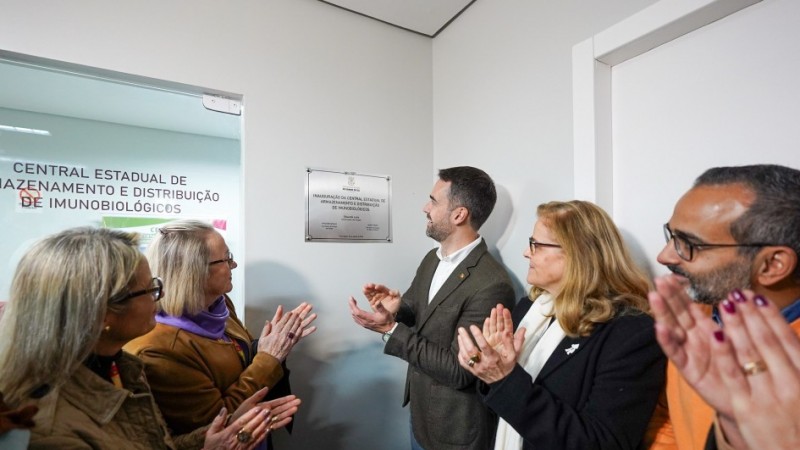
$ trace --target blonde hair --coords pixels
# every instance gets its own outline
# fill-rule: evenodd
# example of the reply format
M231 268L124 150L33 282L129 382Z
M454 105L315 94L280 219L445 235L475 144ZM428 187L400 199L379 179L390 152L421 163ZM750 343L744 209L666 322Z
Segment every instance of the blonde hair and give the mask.
M591 332L595 324L607 322L623 311L647 312L649 308L646 298L650 285L644 273L634 262L616 226L606 212L595 204L584 201L574 200L567 202L551 202L540 205L537 210L538 217L557 239L566 258L563 279L563 288L554 298L554 312L566 334L570 336L586 336ZM532 300L541 295L543 289L532 287L530 294Z
M210 233L215 231L211 225L197 220L183 220L171 223L161 228L147 251L147 257L153 273L162 278L164 285L164 295L158 307L168 315L179 316L183 314L194 315L198 314L206 308L205 297L205 285L209 272L208 262L210 255L206 240Z
M18 404L43 387L56 388L63 384L89 355L97 343L107 311L123 312L126 304L115 303L111 300L126 292L143 257L137 247L139 239L136 235L113 230L90 228L73 228L48 237L35 244L22 258L17 267L11 286L10 299L0 320L0 388L10 406Z

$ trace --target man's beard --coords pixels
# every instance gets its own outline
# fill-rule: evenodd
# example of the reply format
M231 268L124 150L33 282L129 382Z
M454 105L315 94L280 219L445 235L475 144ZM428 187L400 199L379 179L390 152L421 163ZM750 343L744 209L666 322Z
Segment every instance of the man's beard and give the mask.
M702 275L693 275L681 270L678 266L668 265L667 268L674 273L685 277L690 282L686 289L689 296L697 303L715 305L724 300L733 289L749 289L751 285L750 270L750 262L742 259Z
M426 226L426 235L436 241L441 242L445 240L452 232L452 227L447 223L438 223L432 222ZM430 219L429 215L428 217L429 221Z

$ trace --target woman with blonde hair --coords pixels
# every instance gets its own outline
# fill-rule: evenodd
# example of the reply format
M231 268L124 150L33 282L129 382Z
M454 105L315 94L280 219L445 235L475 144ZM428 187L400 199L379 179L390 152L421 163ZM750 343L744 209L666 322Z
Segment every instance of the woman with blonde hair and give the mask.
M284 361L293 347L302 338L314 332L316 328L310 325L316 317L307 302L285 315L279 306L272 321L266 323L258 340L254 339L238 318L232 302L226 294L232 290L232 272L238 265L220 233L209 224L193 220L184 220L171 223L161 228L148 249L147 255L154 272L164 279L166 288L159 309L154 330L128 344L125 349L144 360L146 374L156 400L170 428L179 433L188 433L211 420L220 408L235 409L247 398L264 387L269 388L269 398L289 394L288 373ZM289 416L276 416L276 420L291 420Z
M160 279L153 278L147 261L137 248L138 243L135 235L105 229L75 228L48 237L34 245L21 259L12 282L10 299L0 320L0 391L11 408L30 403L38 408L29 448L123 448L140 449L197 448L252 448L266 437L270 420L269 410L255 405L257 399L248 399L247 411L239 410L235 422L225 428L226 408L219 409L210 427L204 427L191 434L172 438L156 405L138 359L121 350L128 341L150 331L155 324L156 305L164 288Z
M512 313L498 304L481 329L472 325L469 335L464 328L459 329L459 361L463 367L482 380L479 389L484 401L500 418L495 441L495 450L546 449L634 449L640 446L663 384L666 361L655 339L653 321L647 313L648 280L632 260L615 225L603 210L590 202L551 202L538 206L538 217L524 254L529 261L527 280L531 285L530 295L517 304Z

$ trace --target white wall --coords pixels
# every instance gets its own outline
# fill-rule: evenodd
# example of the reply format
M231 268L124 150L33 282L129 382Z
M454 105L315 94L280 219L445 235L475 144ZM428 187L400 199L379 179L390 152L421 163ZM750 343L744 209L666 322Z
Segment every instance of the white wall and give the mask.
M800 28L796 25L800 14L800 2L793 0L764 0L625 62L614 66L612 70L614 197L614 218L633 237L634 245L641 248L654 274L667 272L654 259L665 243L660 225L669 220L676 200L690 187L693 179L711 166L771 163L800 168L800 155L796 144L800 141L800 129L796 124L800 111Z
M277 447L303 449L408 448L408 411L400 408L406 364L383 355L380 337L353 324L345 301L369 280L406 288L423 253L433 245L423 234L424 218L420 211L432 185L432 119L431 40L310 0L285 0L222 2L213 0L52 2L39 0L1 0L0 49L30 55L242 94L245 106L244 161L245 232L246 252L240 269L246 273L246 293L234 292L234 296L246 296L248 325L255 332L280 302L291 306L306 298L317 306L320 332L299 346L289 358L294 390L305 400L292 439L278 432ZM304 242L304 170L306 166L392 175L394 244L308 244Z
M434 168L468 164L483 168L495 179L500 194L497 209L484 227L483 234L498 247L500 257L515 277L519 294L527 287L525 280L527 265L521 256L534 223L536 205L551 200L568 200L573 198L572 160L572 46L653 3L655 0L613 0L594 2L574 0L552 1L489 0L476 2L433 41L434 62Z

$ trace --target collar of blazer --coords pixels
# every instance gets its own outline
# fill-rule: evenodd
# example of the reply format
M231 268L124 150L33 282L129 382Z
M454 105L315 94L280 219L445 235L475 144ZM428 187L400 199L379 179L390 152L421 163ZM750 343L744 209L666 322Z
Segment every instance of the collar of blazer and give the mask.
M470 277L471 271L478 263L488 250L485 240L482 240L478 246L474 248L464 260L454 270L425 309L423 315L418 324L417 329L421 329L440 304L447 298L464 282ZM427 285L430 286L430 282L438 265L438 257L434 256L433 261L426 269L426 277L428 281Z

